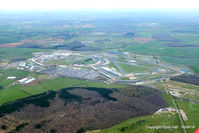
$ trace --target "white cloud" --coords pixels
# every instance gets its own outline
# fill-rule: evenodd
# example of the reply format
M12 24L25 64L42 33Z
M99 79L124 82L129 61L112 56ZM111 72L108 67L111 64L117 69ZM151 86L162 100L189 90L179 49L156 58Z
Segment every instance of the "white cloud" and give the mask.
M140 8L199 8L199 0L0 0L0 9L70 9L99 8L135 8L133 9Z

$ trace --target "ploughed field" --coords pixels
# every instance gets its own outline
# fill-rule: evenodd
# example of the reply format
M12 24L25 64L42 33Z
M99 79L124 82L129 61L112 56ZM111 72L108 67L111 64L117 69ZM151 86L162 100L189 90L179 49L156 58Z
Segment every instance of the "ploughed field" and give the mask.
M152 114L160 108L167 106L169 105L167 103L162 97L161 91L146 87L142 86L130 86L130 87L118 89L114 88L110 89L105 88L83 87L78 87L64 88L58 91L50 91L22 99L9 103L5 104L0 107L0 120L1 132L19 132L23 133L32 132L57 132L72 133L81 132L89 130L100 129L107 128L128 119L133 117L147 115Z

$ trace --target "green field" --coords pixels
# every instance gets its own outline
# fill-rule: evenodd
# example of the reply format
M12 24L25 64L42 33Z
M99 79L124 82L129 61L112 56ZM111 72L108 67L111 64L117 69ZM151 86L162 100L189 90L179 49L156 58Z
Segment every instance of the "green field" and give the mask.
M194 90L199 91L199 86L196 86L191 84L179 82L171 81L169 81L169 83L175 86L178 86L186 89L190 89Z
M40 52L45 50L38 49L28 48L0 48L1 59L9 59L14 56L19 56L24 58L28 58L32 57L32 53L36 52Z
M162 83L160 82L154 82L156 83L152 84L154 88L162 90L166 90L165 89Z
M199 74L199 66L198 68L199 62L199 47L169 47L162 45L167 43L169 42L159 41L155 41L153 42L141 44L136 44L130 45L126 48L123 49L123 51L128 51L136 54L151 55L156 56L161 60L171 63L175 65L183 65L191 68L194 72L194 73ZM192 38L189 38L186 40L188 44L192 44L193 43L191 39ZM199 42L198 38L197 37L197 42ZM188 36L190 36L189 34Z
M7 87L9 88L5 88L1 90L0 91L0 105L1 105L8 102L14 101L18 99L24 98L25 97L30 96L30 95L20 90L15 87Z
M186 114L186 115L188 119L189 120L185 121L185 125L188 126L195 126L195 128L192 128L188 129L188 133L193 133L199 126L199 118L198 120L199 112L199 104L197 103L193 103L180 100L177 100L177 103L180 109L183 109Z
M175 129L150 129L146 127L149 126L164 126L162 125L169 126L176 126L180 127L178 123L177 116L176 114L168 113L164 113L162 114L158 114L146 116L143 116L130 119L114 126L106 129L93 131L89 131L86 133L180 133L183 131L179 128Z
M161 45L165 43L164 42L156 41L154 42L142 44L137 44L131 45L128 47L124 49L124 51L128 51L133 53L142 54L154 55L161 56L175 57L179 56L190 57L199 57L199 51L198 53L199 48L191 48L189 47L185 49L186 48L174 47L166 47Z
M138 72L143 72L148 70L148 69L143 67L131 65L126 64L122 63L119 63L120 67L124 70L125 73Z
M163 98L168 102L170 108L171 107L175 107L172 100L173 100L172 96L169 95L165 93L162 93Z
M29 72L24 71L12 70L5 70L7 71L0 70L0 72L2 75L0 77L0 86L5 87L16 81L25 77L28 76ZM14 80L7 80L8 75L9 76L14 76L17 78Z
M111 62L109 65L109 67L112 67L116 69L117 70L118 70L115 64Z
M193 73L199 74L199 66L197 65L193 66L190 66L190 68L195 72Z
M114 84L107 84L102 82L90 81L82 80L78 79L66 78L57 78L53 79L44 79L37 83L29 86L19 85L12 86L10 87L6 87L0 90L0 96L1 100L0 101L0 105L9 102L22 98L33 95L39 94L46 91L51 90L58 90L63 88L72 87L97 87L102 88L100 87L109 88L121 88L126 87L126 85Z

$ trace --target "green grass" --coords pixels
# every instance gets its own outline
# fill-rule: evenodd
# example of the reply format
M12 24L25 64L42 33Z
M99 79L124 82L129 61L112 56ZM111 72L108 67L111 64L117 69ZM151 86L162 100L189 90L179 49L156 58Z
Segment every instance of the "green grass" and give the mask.
M0 105L1 105L8 102L15 101L15 100L29 96L31 96L26 93L22 91L21 91L15 87L10 87L8 88L7 88L0 90Z
M117 60L121 62L123 62L127 59L122 55L118 55L118 56Z
M199 66L198 65L196 66L190 66L190 67L194 72L195 74L199 74Z
M188 94L183 95L183 98L186 98L191 99L197 101L199 101L199 94L197 93L191 93L193 94L188 93Z
M54 60L51 60L47 63L50 64L64 65L70 65L71 63L66 61L65 59L58 59Z
M91 131L86 132L89 133L180 133L182 132L180 128L176 129L149 129L145 127L148 126L161 126L165 125L170 126L176 125L174 126L179 126L176 114L166 113L162 114L160 114L145 116L138 117L127 120L121 123L109 128L101 130Z
M13 56L18 56L26 58L28 58L32 57L32 53L36 52L40 52L45 50L38 49L28 48L0 48L1 59L2 58L8 59Z
M160 82L156 82L153 84L154 88L162 90L166 90L165 89L162 83Z
M0 73L4 74L0 76L0 86L5 87L18 80L19 79L21 79L25 77L29 74L29 72L23 71L9 70L4 70L6 71L0 70ZM16 79L14 80L7 80L8 75L9 76L16 76Z
M199 91L199 86L194 86L190 84L185 84L181 86L184 88L189 89L190 89L194 90Z
M73 79L69 78L58 78L51 80L52 79L41 81L42 86L47 89L50 90L58 90L62 88L72 87L74 86L78 86L79 84L83 84L84 82L84 80Z
M194 72L198 73L199 58L198 57L194 58L181 58L175 57L165 56L161 56L160 59L172 64L177 65L183 65L191 68Z
M146 68L137 66L125 64L123 63L119 63L120 67L123 69L125 73L137 72L141 72L149 70Z
M158 78L162 77L162 75L160 74L156 74L158 75L151 75L143 77L142 80L146 80Z
M156 41L152 42L144 44L135 44L131 45L124 49L123 50L123 51L127 51L139 54L147 54L151 55L166 56L170 57L171 56L175 57L179 56L178 57L182 56L189 57L199 57L199 49L198 47L194 48L186 47L187 48L175 47L167 47L162 45L166 43L166 42L165 42Z
M149 32L139 32L139 35L143 37L151 37L151 33Z
M103 82L92 81L80 80L81 79L64 78L58 77L60 78L41 80L39 83L28 86L18 85L16 85L12 87L7 87L0 90L0 105L5 103L9 102L22 98L33 95L39 94L49 90L55 90L55 91L63 88L74 87L87 87L106 88L121 88L126 87L126 85L116 84L107 84Z
M199 91L199 86L197 86L186 83L179 82L173 81L171 81L170 79L169 84L171 84L175 86L181 87L186 89L190 89L194 90Z
M107 84L103 82L91 81L82 80L78 79L66 78L58 78L51 80L47 80L41 81L41 84L46 88L50 90L57 90L62 88L73 87L88 87L105 88L119 88L126 87L126 85L116 84Z
M175 107L172 100L173 100L172 96L169 95L165 93L162 93L163 98L168 102L170 108L171 107Z
M82 64L87 65L94 64L96 62L91 58L87 58L89 59L85 59Z
M119 79L124 80L129 80L129 78L127 77L122 77Z
M109 67L112 67L116 69L117 71L117 68L114 63L111 62L109 65Z
M158 65L152 64L146 63L148 64L138 63L138 65L151 68L164 68L160 66Z
M193 128L188 129L188 133L193 133L199 126L199 118L198 120L199 112L199 104L197 103L193 103L180 100L177 100L177 103L180 109L183 109L188 119L189 120L185 121L186 126L195 126L195 128L191 129Z
M27 86L21 86L17 87L18 89L28 93L28 94L33 95L39 94L44 92L48 90L46 89L40 84L34 84L36 85L32 85L25 87Z
M152 42L144 44L136 44L130 45L126 48L123 49L123 51L127 51L138 54L149 55L159 56L161 60L171 63L175 65L183 65L191 68L194 72L194 73L199 74L199 66L198 68L199 62L199 47L192 48L190 47L183 48L179 47L170 47L164 46L162 45L168 43L166 42L154 41L156 42Z

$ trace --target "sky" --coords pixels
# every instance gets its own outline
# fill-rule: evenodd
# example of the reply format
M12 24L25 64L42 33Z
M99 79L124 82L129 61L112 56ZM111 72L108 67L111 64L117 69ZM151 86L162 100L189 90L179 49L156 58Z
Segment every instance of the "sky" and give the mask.
M103 8L110 9L108 8L115 9L121 8L136 9L168 9L172 8L178 9L191 8L199 8L199 0L0 0L0 10L14 10L41 9L53 10L54 9L99 9Z

